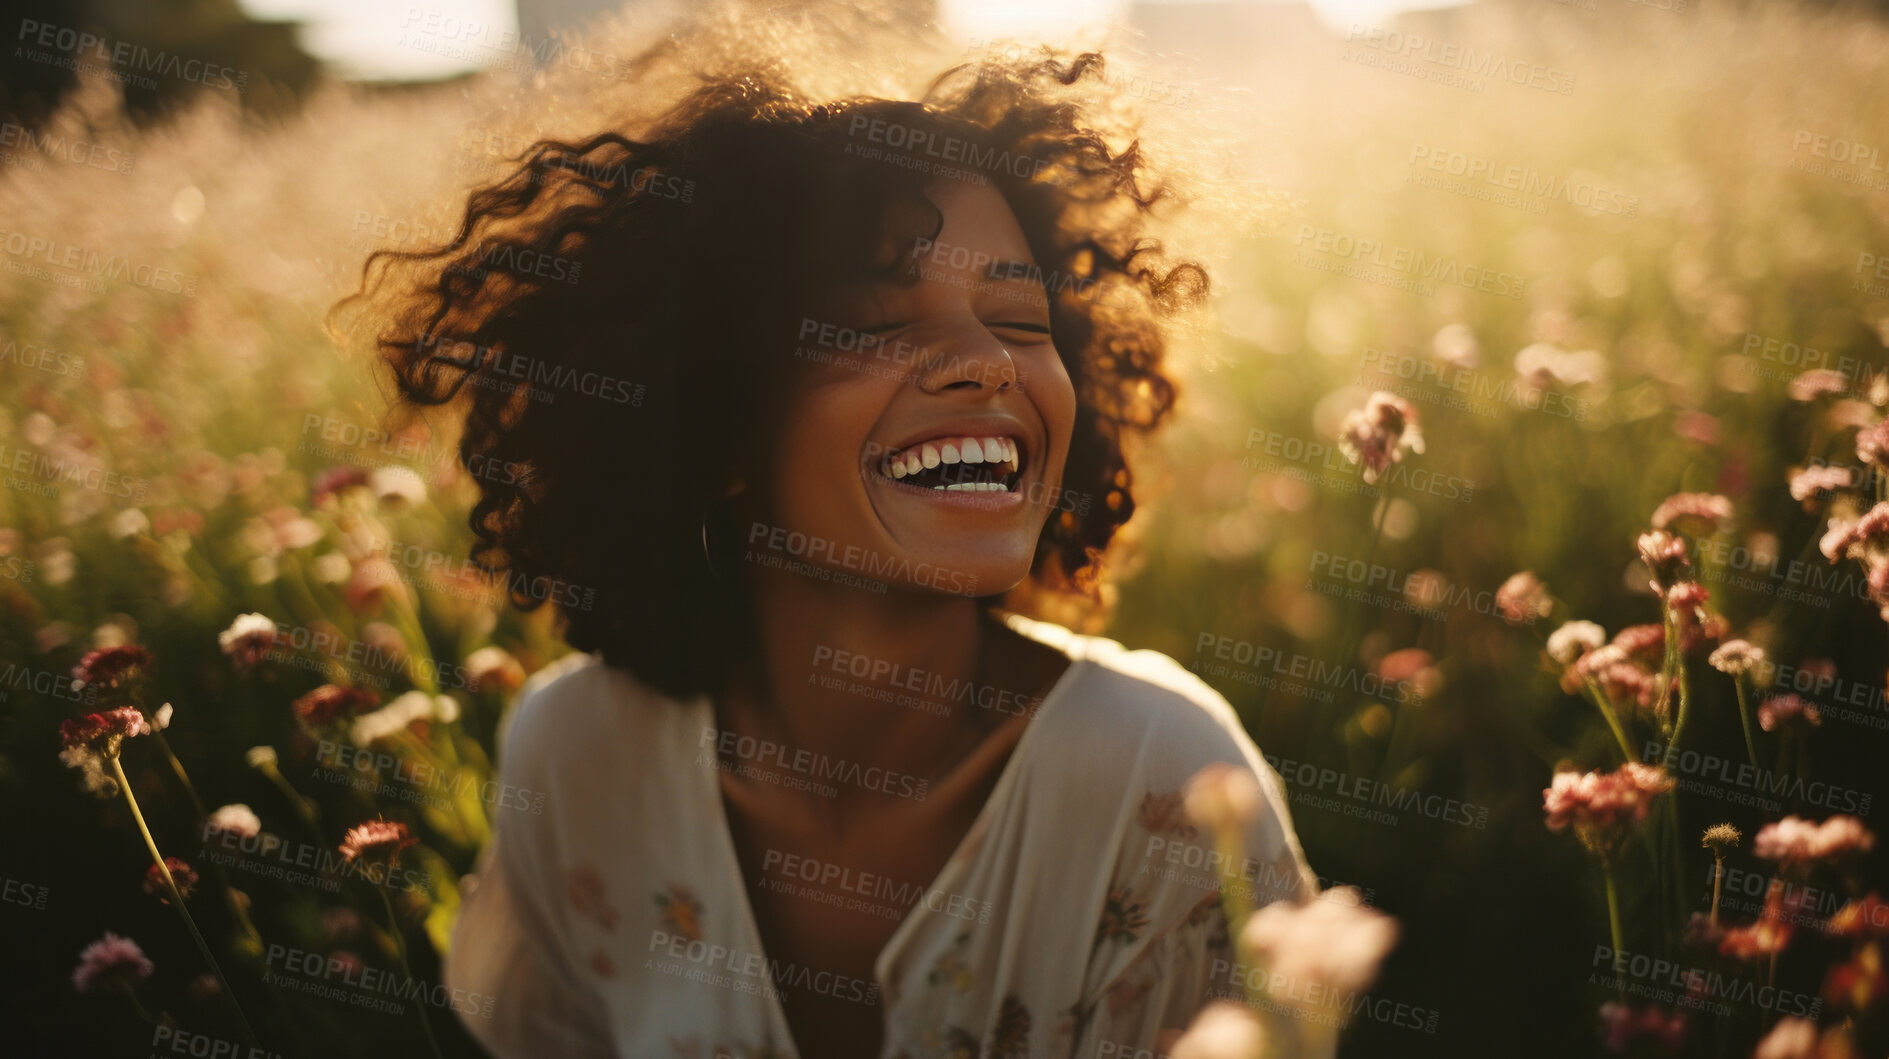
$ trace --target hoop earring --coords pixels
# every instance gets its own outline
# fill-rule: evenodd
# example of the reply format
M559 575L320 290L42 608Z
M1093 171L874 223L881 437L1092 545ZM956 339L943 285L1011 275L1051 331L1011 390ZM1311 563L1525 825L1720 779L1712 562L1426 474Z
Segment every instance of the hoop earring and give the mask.
M700 522L700 533L703 553L706 565L712 577L717 580L722 580L723 576L714 564L708 536L707 517L712 502L703 506Z

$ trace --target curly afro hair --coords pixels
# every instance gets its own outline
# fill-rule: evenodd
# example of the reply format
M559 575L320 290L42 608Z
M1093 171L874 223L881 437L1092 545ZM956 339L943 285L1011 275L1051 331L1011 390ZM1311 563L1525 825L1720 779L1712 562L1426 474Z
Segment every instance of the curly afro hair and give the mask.
M913 256L886 261L887 226L917 247L936 234L943 219L921 192L938 174L864 150L866 130L896 128L908 144L952 142L959 175L993 186L1009 203L1044 274L1074 281L1048 285L1052 340L1074 384L1079 407L1062 485L1083 504L1059 504L1044 528L1029 577L1007 600L1017 610L1046 599L1098 604L1102 555L1135 508L1123 441L1156 426L1173 407L1176 386L1163 369L1166 318L1200 301L1208 284L1200 265L1170 262L1146 229L1167 188L1151 174L1134 137L1110 134L1076 91L1100 83L1105 63L1093 52L1066 58L1050 54L982 60L948 69L914 102L860 96L815 103L768 69L705 77L656 120L575 140L538 139L504 178L471 191L452 241L433 249L370 254L354 299L373 302L377 349L407 405L464 408L458 455L481 493L470 517L475 565L508 578L513 603L527 611L554 602L568 642L680 699L717 692L751 637L743 590L704 554L703 514L776 425L800 307L821 285L870 278L910 282ZM662 453L662 459L635 461L636 489L622 487L631 453Z

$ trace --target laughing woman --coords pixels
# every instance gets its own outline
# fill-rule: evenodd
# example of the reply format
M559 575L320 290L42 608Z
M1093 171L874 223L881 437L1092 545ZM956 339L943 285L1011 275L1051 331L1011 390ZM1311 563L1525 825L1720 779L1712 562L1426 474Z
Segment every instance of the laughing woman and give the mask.
M435 252L376 255L366 287L383 295L379 345L408 403L463 408L462 461L478 483L475 558L507 574L521 606L552 601L577 652L539 672L520 694L501 741L502 782L543 797L539 808L502 814L456 923L448 983L498 999L467 1026L496 1056L1128 1056L1166 1045L1212 997L1240 993L1206 838L1188 823L1180 791L1216 761L1251 771L1262 795L1246 826L1244 872L1256 901L1304 900L1316 891L1273 774L1223 698L1167 656L1072 632L1043 618L1095 600L1107 545L1135 508L1123 446L1170 411L1162 320L1205 294L1201 268L1166 262L1142 230L1160 194L1135 147L1102 135L1072 92L1100 81L1096 57L983 63L949 71L917 102L858 97L819 104L765 74L709 78L653 123L534 146L508 179L472 193L457 240Z

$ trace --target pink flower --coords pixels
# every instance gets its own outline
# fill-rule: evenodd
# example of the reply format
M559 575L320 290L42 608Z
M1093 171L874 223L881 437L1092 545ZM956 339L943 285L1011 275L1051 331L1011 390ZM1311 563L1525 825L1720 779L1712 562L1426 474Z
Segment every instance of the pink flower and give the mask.
M276 623L264 615L259 613L249 613L238 616L229 627L218 635L219 645L223 653L230 656L238 669L247 669L262 659L273 646L277 633Z
M1682 582L1671 587L1666 594L1666 603L1676 610L1688 611L1700 609L1709 597L1709 592L1701 585L1696 582Z
M245 804L237 803L223 806L211 814L205 825L206 841L211 833L224 832L244 838L254 837L261 832L261 819Z
M1604 629L1593 621L1578 620L1564 623L1547 640L1547 653L1562 665L1570 665L1588 653L1602 646L1607 641Z
M1380 964L1398 940L1399 928L1396 920L1364 904L1361 896L1350 887L1337 887L1326 894L1350 894L1345 900L1312 900L1302 905L1278 900L1255 911L1240 934L1240 947L1266 969L1269 979L1287 985L1290 995L1302 996L1316 983L1342 995L1366 990L1377 977Z
M1640 556L1652 575L1650 586L1655 593L1662 593L1690 575L1690 560L1684 540L1664 530L1656 530L1639 536L1637 544Z
M1733 511L1731 501L1723 495L1699 493L1681 493L1669 497L1658 506L1651 517L1650 524L1656 530L1668 530L1674 527L1700 535L1706 535L1721 529L1732 517Z
M1405 450L1421 454L1425 449L1414 408L1406 401L1386 391L1376 391L1369 397L1364 408L1348 414L1340 434L1340 448L1348 459L1362 466L1364 481L1372 484L1389 466L1400 461Z
M495 646L487 646L471 653L465 660L465 667L469 675L469 690L480 691L489 688L504 691L516 690L523 682L525 675L523 668L517 659L503 649Z
M1796 472L1790 478L1790 491L1793 498L1810 506L1826 497L1833 492L1850 487L1853 481L1852 472L1847 467L1824 466L1811 466Z
M1769 732L1788 722L1803 728L1820 725L1820 715L1814 704L1808 703L1796 694L1771 695L1760 706L1757 714L1762 729Z
M397 568L387 559L375 556L367 558L356 564L351 578L344 590L344 596L350 609L358 614L376 614L388 598L404 601L409 601L405 582Z
M1674 1012L1669 1015L1652 1005L1638 1007L1616 1002L1607 1002L1599 1010L1603 1023L1603 1040L1608 1052L1623 1053L1638 1048L1650 1048L1657 1051L1676 1052L1684 1047L1688 1023L1682 1013Z
M1167 1054L1170 1059L1250 1059L1265 1053L1266 1035L1259 1017L1244 1005L1220 999L1209 1004L1198 1013L1184 1034L1172 1045Z
M108 772L108 765L119 756L123 739L150 733L151 729L142 714L135 708L127 706L65 720L60 726L59 732L62 745L59 757L66 766L80 770L85 790L101 797L109 797L117 793L117 782Z
M1631 761L1612 773L1561 771L1554 775L1551 787L1543 789L1547 827L1556 832L1572 826L1584 845L1603 856L1608 855L1625 839L1629 827L1646 819L1657 796L1673 788L1674 780L1661 768Z
M1829 528L1820 543L1820 551L1833 563L1846 556L1862 558L1861 552L1880 542L1889 542L1889 501L1878 503L1859 519L1853 520L1834 518L1830 520Z
M365 689L324 684L297 698L291 705L293 712L306 724L316 727L354 716L378 705L378 697Z
M1258 816L1263 795L1256 778L1249 768L1224 762L1213 762L1202 768L1185 786L1184 805L1188 817L1195 825L1211 834L1220 835L1238 832Z
M1777 861L1783 866L1833 860L1873 849L1874 837L1857 817L1838 814L1832 816L1820 824L1795 816L1767 825L1758 832L1753 843L1753 853L1763 859Z
M1764 650L1742 639L1733 639L1726 641L1711 653L1708 660L1710 665L1722 672L1732 675L1744 674L1765 663L1766 657Z
M1665 647L1665 631L1662 626L1655 624L1642 624L1623 628L1615 637L1613 643L1630 660L1646 664L1658 663L1663 658Z
M133 680L152 663L152 657L148 650L135 644L125 644L118 646L98 649L87 652L73 670L76 688L95 686L110 688L118 687Z
M393 821L371 820L356 826L348 832L339 848L345 859L351 862L358 861L369 864L395 864L401 851L417 843L405 824Z
M317 474L311 484L311 504L316 507L322 507L326 501L348 489L367 488L369 475L365 469L351 466L338 466L329 468Z
M62 743L67 750L83 747L115 757L123 739L149 733L151 730L142 713L133 707L125 706L106 711L93 713L63 721L59 730Z
M1818 368L1805 371L1796 376L1788 385L1788 393L1792 400L1806 402L1825 394L1843 394L1848 388L1848 380L1840 373L1831 369Z
M1819 1053L1817 1025L1814 1021L1788 1016L1781 1019L1759 1043L1751 1059L1816 1059Z
M180 895L187 900L190 896L199 880L198 874L184 861L175 857L165 857L165 865ZM165 885L163 875L156 864L152 864L146 870L142 886L146 893L156 895L168 904L168 889Z
M1765 959L1782 952L1787 946L1794 932L1792 924L1774 916L1766 915L1751 924L1726 930L1719 943L1720 954L1736 959L1750 961Z
M81 951L79 963L72 974L73 987L80 993L111 992L130 992L154 971L154 966L134 940L108 932Z
M1868 465L1889 466L1889 418L1884 418L1859 432L1856 441L1856 451L1859 459Z
M1512 575L1498 588L1495 598L1496 608L1505 620L1512 624L1529 624L1541 617L1546 617L1552 608L1552 600L1547 591L1547 586L1530 571L1522 571Z

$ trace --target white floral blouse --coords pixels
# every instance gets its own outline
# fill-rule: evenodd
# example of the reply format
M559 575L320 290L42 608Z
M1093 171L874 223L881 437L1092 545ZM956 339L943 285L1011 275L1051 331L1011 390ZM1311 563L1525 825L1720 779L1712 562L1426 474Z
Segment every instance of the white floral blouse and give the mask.
M1222 696L1167 656L1010 614L1013 629L1065 651L1072 663L1039 705L978 818L936 880L912 906L877 959L870 983L770 962L763 952L721 800L710 701L675 702L589 654L569 655L531 677L501 735L501 781L544 796L541 813L504 810L460 910L446 967L447 984L496 998L487 1017L465 1016L470 1031L499 1059L601 1056L798 1059L776 987L783 984L882 1005L886 1059L1149 1056L1163 1030L1184 1028L1207 1001L1239 992L1210 846L1187 822L1179 793L1192 775L1212 761L1244 764L1259 776L1266 799L1246 838L1245 880L1257 904L1318 891L1286 811L1285 791Z

